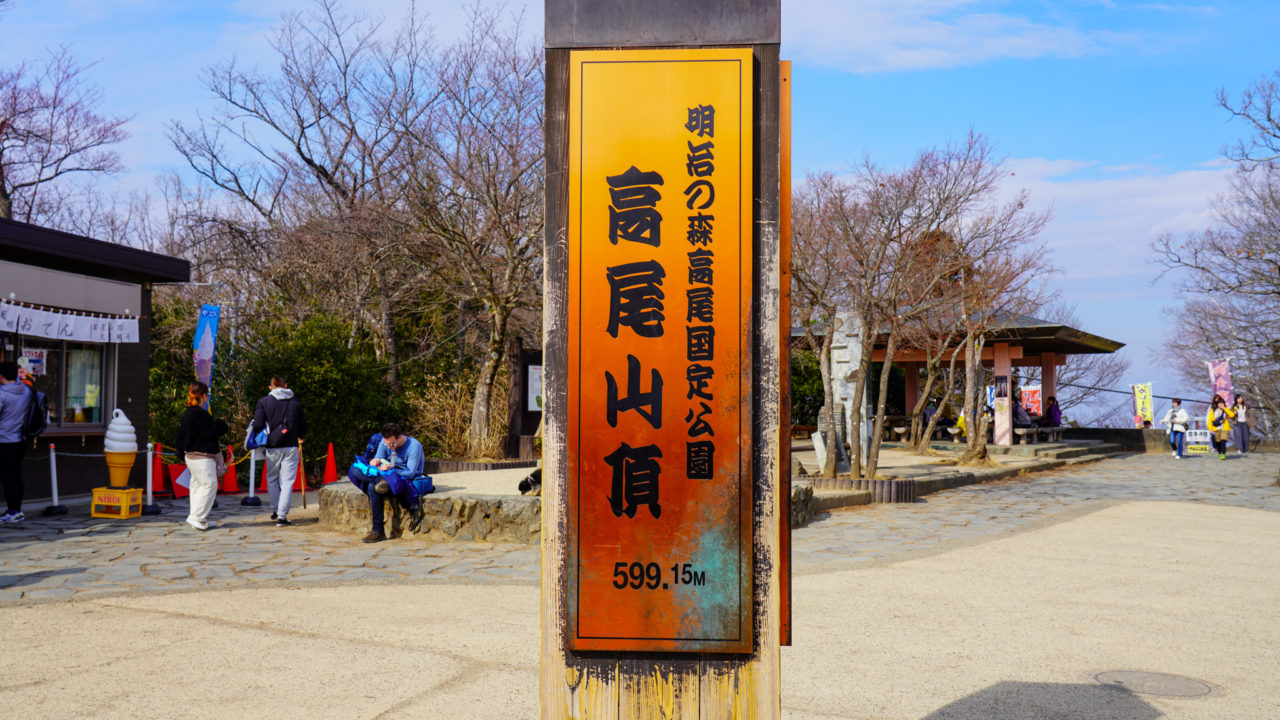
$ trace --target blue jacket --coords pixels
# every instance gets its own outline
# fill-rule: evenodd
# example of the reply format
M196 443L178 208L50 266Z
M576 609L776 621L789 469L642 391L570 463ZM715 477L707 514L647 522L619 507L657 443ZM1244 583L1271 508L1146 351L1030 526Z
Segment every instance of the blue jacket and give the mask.
M384 443L379 444L375 459L390 460L394 466L391 473L406 481L414 478L422 474L425 459L423 448L417 439L407 436L404 443L400 448L393 450Z
M31 401L31 391L24 383L14 381L0 387L0 443L15 443L22 442L22 430L28 406Z

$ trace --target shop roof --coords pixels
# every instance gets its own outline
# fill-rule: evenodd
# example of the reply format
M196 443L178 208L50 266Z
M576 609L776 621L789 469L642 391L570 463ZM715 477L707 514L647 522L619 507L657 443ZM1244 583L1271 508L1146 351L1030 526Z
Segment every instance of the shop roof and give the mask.
M8 261L91 276L136 283L153 282L187 282L190 278L190 264L185 260L12 220L0 219L0 256Z

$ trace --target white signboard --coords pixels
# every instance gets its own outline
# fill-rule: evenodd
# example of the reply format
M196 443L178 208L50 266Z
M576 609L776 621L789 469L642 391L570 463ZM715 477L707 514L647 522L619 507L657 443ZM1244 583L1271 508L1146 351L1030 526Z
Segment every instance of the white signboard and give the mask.
M543 391L542 384L543 367L540 365L530 365L527 369L527 376L526 387L527 391L526 406L527 410L531 412L542 412L542 407L539 401Z

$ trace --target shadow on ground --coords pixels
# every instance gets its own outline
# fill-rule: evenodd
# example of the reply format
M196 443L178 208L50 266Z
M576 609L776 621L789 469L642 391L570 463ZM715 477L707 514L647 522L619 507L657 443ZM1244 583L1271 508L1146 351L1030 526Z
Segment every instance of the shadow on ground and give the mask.
M86 571L88 567L73 567L51 570L43 570L27 573L11 575L0 575L0 588L15 588L37 583L48 578L60 575L73 575Z
M1156 720L1164 715L1125 688L1099 684L1071 684L1012 682L1002 682L950 704L926 716L921 720L1076 720L1084 718L1091 720Z

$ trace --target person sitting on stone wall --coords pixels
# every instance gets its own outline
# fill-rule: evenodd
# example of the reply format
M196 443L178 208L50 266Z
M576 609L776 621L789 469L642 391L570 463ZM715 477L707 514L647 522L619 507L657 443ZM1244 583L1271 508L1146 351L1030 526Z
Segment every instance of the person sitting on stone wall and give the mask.
M405 434L396 423L386 423L381 430L382 440L373 459L369 464L383 472L375 479L371 478L357 483L370 500L371 531L362 539L366 544L386 540L384 501L394 497L407 507L417 502L419 491L412 481L422 477L425 460L422 445L418 440Z

